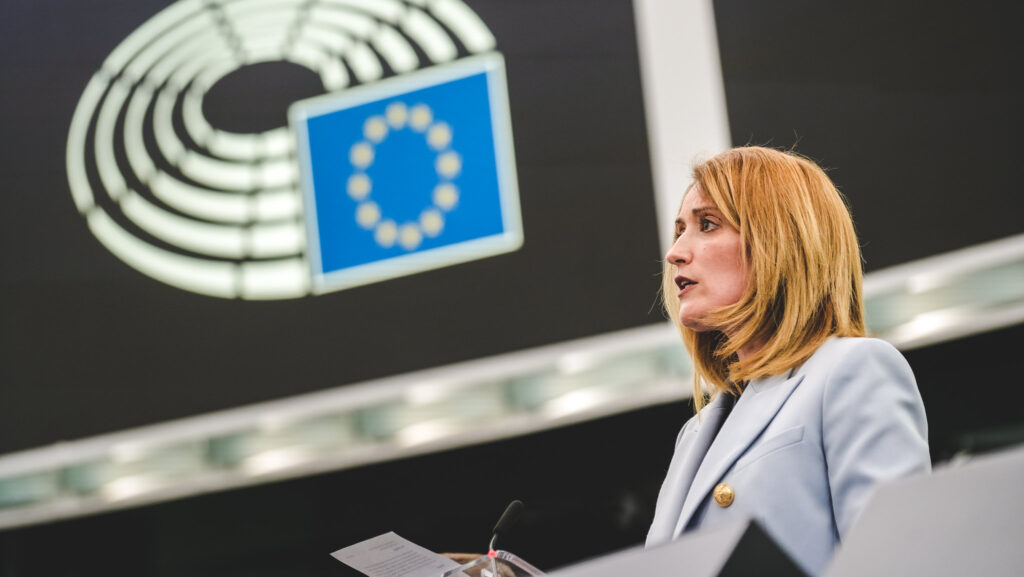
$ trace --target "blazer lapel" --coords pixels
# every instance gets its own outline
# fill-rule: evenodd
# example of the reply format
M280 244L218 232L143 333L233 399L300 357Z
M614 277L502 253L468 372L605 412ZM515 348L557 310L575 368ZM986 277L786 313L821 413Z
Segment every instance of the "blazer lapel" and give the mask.
M673 537L682 533L701 504L730 467L750 446L773 419L802 379L802 375L790 377L791 372L752 381L742 394L710 447L699 453L704 458L698 464L680 514Z
M647 546L651 546L671 540L687 493L704 458L715 437L715 435L727 413L723 395L718 395L701 411L696 428L679 440L676 450L676 455L686 455L677 462L674 458L661 492L663 502L659 503L647 540Z

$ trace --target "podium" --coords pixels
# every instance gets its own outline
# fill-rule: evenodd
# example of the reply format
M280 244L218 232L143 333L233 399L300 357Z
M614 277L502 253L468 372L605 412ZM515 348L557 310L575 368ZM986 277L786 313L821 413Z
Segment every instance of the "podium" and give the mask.
M896 481L879 489L869 502L827 568L824 577L960 577L964 576L1007 577L1024 575L1024 446L1004 452L974 458L963 464L943 467L928 475Z
M584 562L547 574L551 577L620 577L634 575L648 577L746 577L757 575L769 575L773 577L807 577L802 571L754 521L745 520L685 534L672 542L646 550L640 546Z

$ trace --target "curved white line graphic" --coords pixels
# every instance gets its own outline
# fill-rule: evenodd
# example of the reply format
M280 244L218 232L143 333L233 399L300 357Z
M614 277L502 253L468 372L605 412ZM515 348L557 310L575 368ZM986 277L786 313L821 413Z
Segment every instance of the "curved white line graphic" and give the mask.
M305 67L318 75L326 90L333 91L457 58L460 44L468 54L494 49L494 37L476 15L459 0L179 0L138 27L111 52L86 86L73 115L67 142L67 171L72 197L94 236L118 258L152 278L181 289L222 298L271 299L295 298L311 293L294 138L287 126L254 134L233 133L213 126L203 112L204 97L221 79L244 66L281 60Z

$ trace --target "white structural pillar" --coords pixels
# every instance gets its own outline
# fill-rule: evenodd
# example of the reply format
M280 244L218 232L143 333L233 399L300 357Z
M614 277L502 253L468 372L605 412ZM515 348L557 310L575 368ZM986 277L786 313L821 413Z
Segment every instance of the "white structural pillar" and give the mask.
M731 144L713 9L711 0L634 0L635 13L651 159L662 248L667 253L673 231L672 224L684 190L689 185L691 168L695 162L729 148Z

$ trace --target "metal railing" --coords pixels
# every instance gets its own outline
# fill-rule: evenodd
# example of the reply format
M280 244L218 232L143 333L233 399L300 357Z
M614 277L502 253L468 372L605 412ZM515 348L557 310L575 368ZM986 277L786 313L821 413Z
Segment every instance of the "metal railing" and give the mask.
M689 360L674 330L666 323L406 374L314 393L21 452L0 457L0 528L44 522L371 463L514 436L689 397L692 374ZM864 282L869 326L873 333L905 350L1024 322L1024 234L871 273Z

